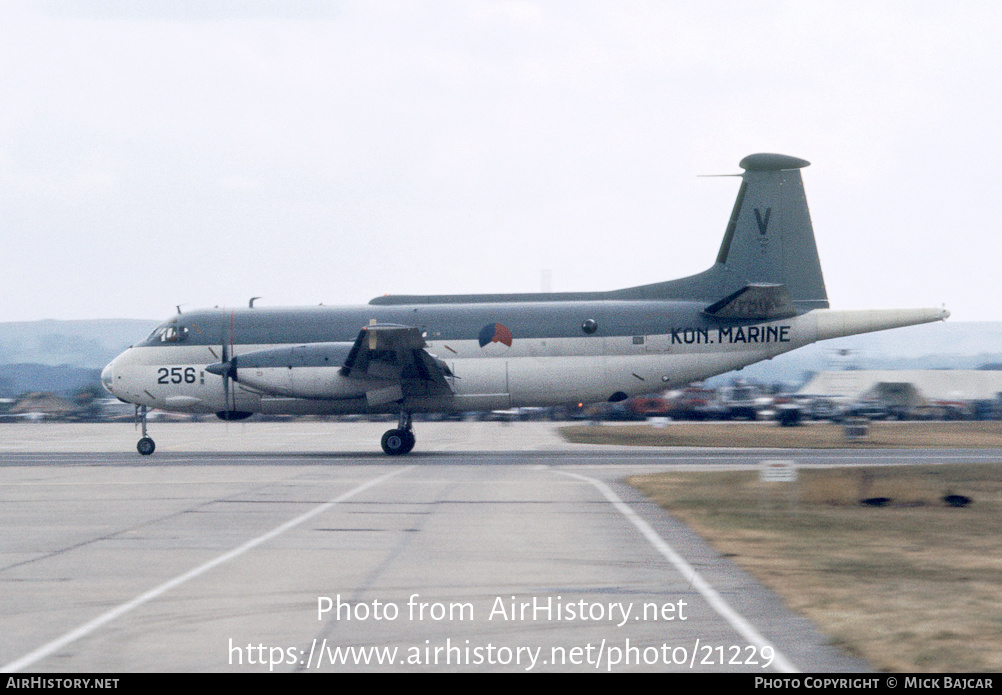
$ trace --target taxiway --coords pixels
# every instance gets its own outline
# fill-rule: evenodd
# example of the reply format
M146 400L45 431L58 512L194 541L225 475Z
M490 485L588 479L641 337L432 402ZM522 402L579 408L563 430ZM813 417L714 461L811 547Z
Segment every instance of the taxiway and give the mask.
M384 425L314 423L164 424L157 428L158 452L148 459L134 454L132 431L119 425L10 425L0 451L0 585L0 665L5 671L114 672L149 671L752 671L864 671L868 665L839 653L809 622L788 612L777 597L620 481L624 475L678 466L706 468L756 464L764 458L794 458L803 465L844 465L863 455L870 464L999 456L999 452L785 452L600 448L562 443L550 423L421 423L418 451L400 461L375 452L371 433Z

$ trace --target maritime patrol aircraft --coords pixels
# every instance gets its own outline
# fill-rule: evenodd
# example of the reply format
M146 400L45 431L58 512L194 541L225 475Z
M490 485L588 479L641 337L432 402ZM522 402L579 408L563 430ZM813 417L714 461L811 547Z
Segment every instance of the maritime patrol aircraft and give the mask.
M144 340L119 355L102 372L103 387L119 399L136 405L143 424L138 453L151 455L156 446L147 433L146 414L149 409L215 414L225 420L240 420L255 413L278 414L398 413L398 425L383 435L381 445L387 455L407 454L415 447L412 413L474 411L628 399L632 396L673 388L754 363L820 340L942 320L950 314L944 309L830 310L800 172L810 162L781 154L753 154L740 161L742 182L714 265L690 277L612 291L521 294L380 296L359 307L254 308L179 311Z

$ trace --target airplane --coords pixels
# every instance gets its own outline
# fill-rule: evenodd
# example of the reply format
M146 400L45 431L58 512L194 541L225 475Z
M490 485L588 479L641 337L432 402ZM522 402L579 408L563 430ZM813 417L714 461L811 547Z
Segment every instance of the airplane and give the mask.
M611 291L468 295L385 295L359 306L254 308L181 311L103 368L102 383L111 394L136 406L143 432L136 449L144 456L154 453L155 443L147 434L146 413L150 408L193 413L214 413L223 420L239 420L255 414L397 413L398 425L384 434L380 445L387 455L407 454L414 448L413 413L478 411L621 400L634 396L678 387L761 361L817 341L947 319L947 309L831 310L829 304L800 172L810 162L782 154L758 153L741 159L740 188L714 265L689 277Z

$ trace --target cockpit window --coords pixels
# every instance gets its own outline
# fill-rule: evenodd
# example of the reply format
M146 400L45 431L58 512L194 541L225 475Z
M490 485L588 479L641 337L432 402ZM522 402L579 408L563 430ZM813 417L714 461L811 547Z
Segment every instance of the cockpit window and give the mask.
M176 321L171 321L162 325L155 330L145 342L147 344L161 344L178 343L182 342L186 339L188 332L188 327L177 325Z

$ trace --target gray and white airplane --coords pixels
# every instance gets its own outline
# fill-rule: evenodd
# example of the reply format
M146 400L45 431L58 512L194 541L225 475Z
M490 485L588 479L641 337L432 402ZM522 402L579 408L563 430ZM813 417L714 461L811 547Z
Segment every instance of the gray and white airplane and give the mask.
M382 449L389 455L407 454L415 446L412 413L470 411L611 401L676 387L758 362L816 341L941 320L950 314L944 309L830 310L800 172L809 162L780 154L754 154L743 159L740 189L715 264L704 272L676 280L603 292L376 297L366 305L343 307L253 308L201 310L179 313L112 361L102 372L103 386L118 399L135 404L142 417L143 435L136 448L149 456L156 448L146 429L147 408L214 414L228 421L259 414L399 413L398 425L382 436Z

